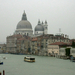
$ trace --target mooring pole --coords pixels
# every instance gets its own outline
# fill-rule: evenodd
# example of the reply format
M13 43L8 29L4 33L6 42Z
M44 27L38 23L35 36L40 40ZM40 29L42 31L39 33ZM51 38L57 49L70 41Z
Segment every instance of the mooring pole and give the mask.
M5 75L5 71L3 69L3 75Z
M0 74L1 75L1 71Z

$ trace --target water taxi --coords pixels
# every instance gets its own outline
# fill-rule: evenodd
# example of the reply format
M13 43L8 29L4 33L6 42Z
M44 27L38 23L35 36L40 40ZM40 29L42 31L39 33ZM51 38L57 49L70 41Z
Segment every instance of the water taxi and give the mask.
M27 56L28 57L24 57L24 61L31 62L35 62L35 58Z

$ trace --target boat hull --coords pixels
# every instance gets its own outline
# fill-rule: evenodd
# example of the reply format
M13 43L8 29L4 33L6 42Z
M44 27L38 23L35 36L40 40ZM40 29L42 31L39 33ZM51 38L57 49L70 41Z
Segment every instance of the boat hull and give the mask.
M0 65L3 65L3 62L0 62Z
M35 62L35 60L28 60L24 59L24 61L29 62Z

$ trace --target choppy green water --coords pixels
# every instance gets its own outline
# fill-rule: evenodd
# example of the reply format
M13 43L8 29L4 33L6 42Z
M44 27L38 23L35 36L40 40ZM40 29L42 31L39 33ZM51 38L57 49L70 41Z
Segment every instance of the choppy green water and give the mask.
M8 59L3 59L1 60L5 63L2 65L0 65L0 71L1 73L4 69L5 71L5 75L75 75L75 62L70 62L70 60L65 60L52 57L38 56L33 56L31 57L35 57L36 61L35 63L24 62L23 59L25 58L23 57L27 55L19 55L5 54L0 54L1 57L6 56L7 58Z

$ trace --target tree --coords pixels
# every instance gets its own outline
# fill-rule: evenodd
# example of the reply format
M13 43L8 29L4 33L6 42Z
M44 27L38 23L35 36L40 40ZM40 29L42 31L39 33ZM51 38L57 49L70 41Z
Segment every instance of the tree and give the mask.
M72 47L75 47L75 42L73 40L72 43Z
M70 48L66 48L65 50L66 54L66 56L70 56Z

